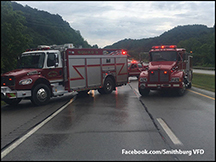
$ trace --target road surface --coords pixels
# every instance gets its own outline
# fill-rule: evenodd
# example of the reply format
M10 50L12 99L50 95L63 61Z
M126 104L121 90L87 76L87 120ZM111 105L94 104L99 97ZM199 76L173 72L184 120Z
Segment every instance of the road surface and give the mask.
M91 91L89 95L85 96L79 96L73 94L63 97L52 99L48 105L38 107L34 106L28 101L21 101L18 107L5 106L1 108L1 158L2 161L17 160L27 161L44 160L56 160L60 161L69 160L140 160L147 161L173 160L171 161L185 160L189 161L200 160L215 160L215 104L214 93L194 88L187 90L184 96L180 97L170 94L162 94L156 91L151 91L148 97L141 97L137 91L137 80L132 78L130 83L125 86L118 87L116 91L108 95L102 95L95 91Z

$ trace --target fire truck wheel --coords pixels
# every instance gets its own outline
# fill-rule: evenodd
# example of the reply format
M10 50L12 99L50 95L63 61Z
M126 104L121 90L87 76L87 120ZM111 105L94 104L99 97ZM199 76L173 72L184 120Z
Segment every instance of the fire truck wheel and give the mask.
M139 88L139 93L143 96L147 96L149 94L150 90L151 89L145 89L147 88L143 89Z
M31 100L33 104L38 105L38 106L47 104L49 102L51 94L50 90L47 85L43 84L40 84L36 85L32 92L32 96Z
M186 90L186 88L185 84L183 84L183 88L181 88L177 90L177 94L180 96L183 96Z
M192 86L192 84L191 81L187 87L188 88L190 89Z
M105 89L101 88L97 90L99 91L98 92L101 94L105 94L104 90Z
M8 104L10 105L14 105L13 106L18 104L22 99L4 99L3 101Z
M103 88L99 89L98 90L99 93L102 94L108 94L112 93L112 92L114 88L114 84L113 80L109 77L107 79L106 77Z

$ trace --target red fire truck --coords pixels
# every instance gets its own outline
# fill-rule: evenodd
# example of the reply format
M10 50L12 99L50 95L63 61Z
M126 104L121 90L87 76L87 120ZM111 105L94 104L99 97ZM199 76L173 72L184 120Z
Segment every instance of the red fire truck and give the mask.
M60 96L66 93L76 91L80 93L85 93L96 88L101 94L110 94L117 86L126 85L128 82L128 72L127 51L120 49L82 49L74 48L72 44L66 44L64 45L40 46L36 49L31 49L21 54L21 55L18 61L19 65L18 69L6 73L1 75L1 99L7 103L13 105L18 104L23 99L30 99L34 105L43 105L48 103L51 97Z
M150 90L169 90L167 89L176 90L177 94L179 95L183 95L185 91L186 88L191 88L192 76L192 58L191 53L185 52L187 51L183 48L179 48L178 49L176 45L164 45L160 46L153 46L151 50L149 52L150 59L149 64L147 70L140 73L138 86L139 92L142 96L145 96L149 94Z

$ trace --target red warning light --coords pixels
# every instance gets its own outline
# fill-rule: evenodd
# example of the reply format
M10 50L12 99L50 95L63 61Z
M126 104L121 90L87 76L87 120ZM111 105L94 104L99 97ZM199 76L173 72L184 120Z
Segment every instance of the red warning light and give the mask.
M123 50L122 53L124 55L128 54L127 53L127 52Z
M169 48L176 48L176 46L174 45L170 45Z
M149 73L154 74L154 72L152 71Z
M167 71L164 71L164 74L167 74Z
M152 49L164 49L173 48L173 49L178 47L175 45L162 45L160 46L153 46Z

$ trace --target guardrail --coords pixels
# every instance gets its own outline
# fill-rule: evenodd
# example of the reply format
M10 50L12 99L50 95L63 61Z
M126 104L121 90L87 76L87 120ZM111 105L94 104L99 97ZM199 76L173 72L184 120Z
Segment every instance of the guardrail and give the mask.
M215 70L215 67L205 67L197 66L193 66L193 69L197 69L206 70Z

